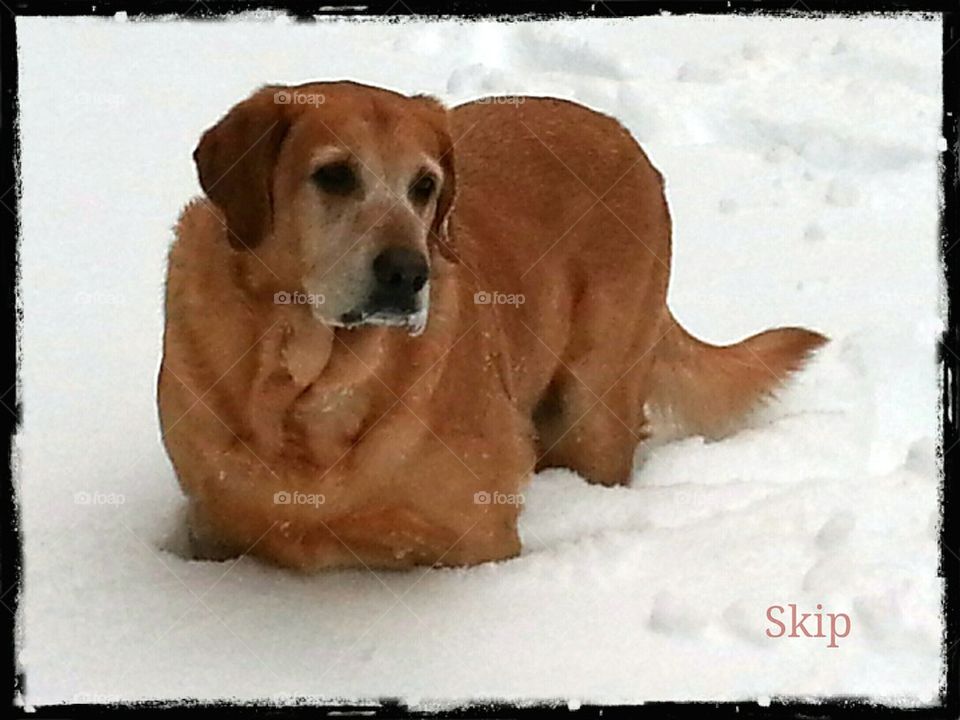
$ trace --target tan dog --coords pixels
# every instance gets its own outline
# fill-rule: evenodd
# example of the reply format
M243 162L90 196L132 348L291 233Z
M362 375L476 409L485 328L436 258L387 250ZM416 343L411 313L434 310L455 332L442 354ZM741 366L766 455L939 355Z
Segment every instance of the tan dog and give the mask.
M666 308L671 228L661 177L626 130L613 119L568 101L532 98L492 99L445 110L436 100L343 82L264 88L234 108L203 137L194 155L206 196L186 206L170 256L159 402L164 439L189 502L192 533L203 555L250 553L295 568L469 564L511 557L521 550L517 529L521 486L537 468L570 467L591 482L613 485L629 481L636 445L650 435L650 423L716 438L730 431L826 338L796 327L769 331L728 347L708 346L685 333Z

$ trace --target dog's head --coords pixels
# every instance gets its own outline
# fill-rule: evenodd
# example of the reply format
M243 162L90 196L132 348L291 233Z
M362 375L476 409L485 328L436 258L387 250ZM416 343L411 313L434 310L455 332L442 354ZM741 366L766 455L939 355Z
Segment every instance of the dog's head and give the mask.
M225 215L229 240L238 252L255 252L282 298L306 298L316 318L334 327L372 324L404 326L414 333L422 332L428 312L430 272L438 254L453 262L456 258L447 224L456 190L452 148L445 107L431 97L409 97L349 82L285 87L267 86L239 104L203 136L194 154L202 188Z

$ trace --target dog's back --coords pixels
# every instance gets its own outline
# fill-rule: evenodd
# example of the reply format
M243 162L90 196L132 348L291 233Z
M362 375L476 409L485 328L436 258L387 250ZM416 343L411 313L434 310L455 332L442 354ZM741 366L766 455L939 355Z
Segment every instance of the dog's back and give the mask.
M672 436L696 433L716 438L737 428L744 415L800 366L809 353L825 341L819 334L796 328L769 331L724 349L694 339L676 323L665 303L670 269L671 225L662 178L629 132L614 119L571 102L546 98L496 98L460 106L451 112L462 191L454 220L463 257L476 269L477 279L510 340L514 384L521 407L535 415L540 435L541 466L560 465L577 469L587 477L604 482L623 482L629 476L634 446L647 435L650 420L668 425Z

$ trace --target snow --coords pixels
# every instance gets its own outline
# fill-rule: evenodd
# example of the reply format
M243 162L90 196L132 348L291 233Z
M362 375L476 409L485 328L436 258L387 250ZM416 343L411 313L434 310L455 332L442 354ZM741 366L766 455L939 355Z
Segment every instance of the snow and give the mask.
M155 698L345 699L394 697L421 705L483 699L610 703L860 695L899 704L936 703L943 672L936 540L939 520L937 336L942 327L941 275L937 254L941 23L917 16L820 19L666 17L585 22L479 23L277 22L264 15L228 22L19 18L22 161L22 388L24 423L15 442L26 572L19 631L27 704ZM682 323L707 341L728 342L778 323L811 326L834 340L808 370L742 432L719 443L690 438L649 449L629 488L589 486L567 470L543 471L525 490L521 558L472 568L380 573L356 571L300 576L244 559L222 563L185 561L175 551L184 505L160 441L154 397L160 350L165 256L178 210L199 190L190 154L201 132L259 84L346 77L409 92L430 92L452 103L487 94L528 93L572 98L620 118L639 139L667 181L675 232L671 306ZM826 638L769 638L768 607L790 605L850 616L850 633L830 649Z

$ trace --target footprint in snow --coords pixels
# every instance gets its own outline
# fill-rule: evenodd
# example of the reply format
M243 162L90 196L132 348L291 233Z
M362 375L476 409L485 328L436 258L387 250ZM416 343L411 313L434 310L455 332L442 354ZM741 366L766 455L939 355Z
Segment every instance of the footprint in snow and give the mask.
M703 607L697 607L691 604L667 591L662 591L655 596L648 625L653 631L667 635L676 635L695 636L700 635L707 623L707 619Z
M769 148L764 155L764 160L769 163L774 164L781 164L797 154L788 145L782 144L778 144Z
M738 209L738 203L733 198L722 198L718 204L718 209L720 213L727 214L735 213Z
M769 647L769 639L763 632L768 626L763 608L756 603L741 599L732 603L724 610L722 617L724 624L736 635L742 639L753 644L764 647Z
M677 72L677 80L681 82L687 82L711 84L720 83L723 78L721 73L717 69L694 63L684 63L679 68Z
M741 49L741 54L744 59L752 61L761 59L765 56L761 46L752 42L746 42Z
M855 575L856 567L842 553L834 552L835 553L824 554L804 573L801 583L802 592L821 596L825 594L832 593L846 586L851 577Z
M827 203L839 207L853 207L858 203L860 195L858 189L850 183L839 179L834 179L828 187L825 199Z
M904 468L908 471L934 482L939 481L936 447L936 443L932 437L927 436L913 442L908 451L904 463Z
M805 241L813 243L821 241L825 238L825 233L821 226L816 223L809 223L804 230L803 237Z
M820 550L827 550L834 549L846 540L856 523L854 515L850 512L842 511L836 513L824 523L815 537L815 543Z

